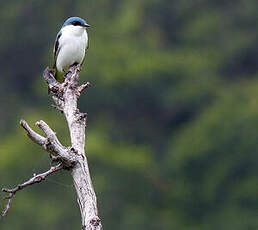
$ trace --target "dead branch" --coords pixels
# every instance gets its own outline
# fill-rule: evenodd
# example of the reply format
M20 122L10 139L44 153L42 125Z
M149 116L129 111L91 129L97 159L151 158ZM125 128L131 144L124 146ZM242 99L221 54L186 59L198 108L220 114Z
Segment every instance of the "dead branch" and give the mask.
M97 200L92 184L87 160L84 149L85 145L85 131L87 119L87 114L80 112L77 106L77 102L82 92L86 90L91 84L88 82L79 86L78 84L79 78L80 66L73 66L66 75L63 83L59 83L54 77L52 70L48 68L44 71L43 76L48 86L48 90L55 104L54 107L63 112L69 128L71 140L71 146L67 147L63 146L58 139L55 132L42 120L37 122L36 124L43 132L45 136L40 135L36 132L23 120L20 121L21 126L25 129L29 138L49 152L51 160L59 162L59 164L50 168L47 172L37 175L36 175L24 183L12 189L3 188L2 191L10 194L4 197L8 202L1 216L5 216L10 208L12 200L17 191L21 190L26 187L42 181L49 175L64 168L71 170L71 174L73 178L74 186L77 193L77 199L81 213L82 227L83 230L101 230L102 226L100 218L98 217Z
M46 177L64 168L62 164L58 164L57 166L53 166L47 171L43 173L36 175L35 175L27 181L22 184L17 185L15 188L11 189L4 188L3 187L2 192L9 193L9 195L3 197L3 199L8 200L8 201L3 211L2 212L2 216L6 216L11 206L12 200L17 192L21 190L30 185L32 185L36 183L39 183L46 179Z

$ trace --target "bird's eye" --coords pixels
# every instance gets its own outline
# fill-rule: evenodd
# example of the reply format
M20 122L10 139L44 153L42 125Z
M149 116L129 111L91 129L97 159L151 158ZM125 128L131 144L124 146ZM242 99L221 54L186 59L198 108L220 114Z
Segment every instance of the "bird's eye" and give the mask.
M75 26L80 25L82 24L78 21L77 21L73 22L74 27Z

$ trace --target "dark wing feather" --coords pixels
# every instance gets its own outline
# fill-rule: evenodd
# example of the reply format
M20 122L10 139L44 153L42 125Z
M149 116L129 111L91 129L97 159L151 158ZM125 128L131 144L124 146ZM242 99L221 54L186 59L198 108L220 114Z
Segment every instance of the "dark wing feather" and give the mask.
M61 38L62 33L60 30L59 33L57 35L55 42L54 50L53 51L54 57L54 61L53 68L57 67L56 66L56 62L57 56L59 52L60 48L59 41L60 36Z

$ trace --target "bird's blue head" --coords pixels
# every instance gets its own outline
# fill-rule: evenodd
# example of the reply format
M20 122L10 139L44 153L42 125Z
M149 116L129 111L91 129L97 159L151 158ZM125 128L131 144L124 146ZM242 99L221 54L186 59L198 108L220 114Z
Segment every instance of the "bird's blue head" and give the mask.
M62 27L62 28L69 25L77 26L86 27L84 28L90 27L90 25L86 23L87 22L83 19L79 17L71 17L67 19L64 23Z

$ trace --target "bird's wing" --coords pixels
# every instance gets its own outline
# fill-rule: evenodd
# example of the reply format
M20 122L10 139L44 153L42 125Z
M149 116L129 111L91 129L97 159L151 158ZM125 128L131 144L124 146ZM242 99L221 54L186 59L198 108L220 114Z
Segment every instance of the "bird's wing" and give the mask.
M85 56L81 64L81 66L82 66L86 57L88 48L89 48L89 38L87 41L87 45L85 49Z
M85 51L86 53L89 47L89 39L87 39L87 45Z
M59 33L58 33L55 41L55 45L53 51L54 60L53 67L54 69L56 66L56 62L57 56L60 50L60 46L59 39L61 36L62 32L60 30Z

